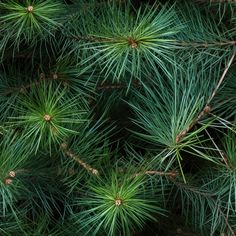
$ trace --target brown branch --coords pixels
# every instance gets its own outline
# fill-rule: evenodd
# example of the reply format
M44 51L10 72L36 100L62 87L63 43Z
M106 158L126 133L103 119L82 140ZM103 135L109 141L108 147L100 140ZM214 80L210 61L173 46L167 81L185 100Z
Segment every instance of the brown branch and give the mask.
M94 175L99 175L99 173L97 169L93 168L87 163L82 160L81 159L81 158L70 150L68 148L66 143L62 143L61 146L61 147L66 155L73 159L74 160L85 169L89 172L93 174Z
M214 196L214 194L200 191L195 189L194 187L186 186L188 185L177 182L172 179L172 181L177 187L184 188L188 191L190 191L203 196L211 200L213 204L214 204L217 209L218 206L218 210L224 221L228 228L231 233L231 236L236 236L236 233L230 224L227 217L226 216L219 205L217 204L216 199L212 196Z
M203 110L204 111L200 112L198 116L197 115L197 119L196 117L187 128L179 133L176 137L176 143L179 143L187 134L199 121L204 115L209 113L211 109L212 108L208 105L206 105Z
M74 36L70 36L70 38L80 41L95 42L95 43L104 42L115 43L120 41L127 40L127 45L128 45L132 48L137 48L139 42L140 43L142 42L133 38L126 37L120 38L116 37L112 38L99 37L95 36L78 36L72 35ZM190 41L177 41L177 40L173 42L178 46L189 47L189 46L194 47L200 47L207 48L217 46L221 47L226 46L234 46L236 45L236 41L234 40L230 40L214 42L215 43L204 41L206 42Z
M163 176L167 176L171 178L176 178L179 174L179 173L175 171L171 172L166 172L151 170L147 170L149 171L140 172L133 175L132 174L132 178L134 178L141 175L145 174L146 175L156 175Z
M218 84L217 85L212 94L208 100L207 104L209 104L216 94L216 92L217 92L225 77L229 69L233 62L236 55L236 52L234 52L231 57L225 68L221 77L219 80Z
M236 1L234 0L196 0L196 2L205 3L236 3Z
M225 215L221 208L220 207L218 208L219 212L223 218L225 223L227 226L232 235L230 236L236 236L236 233L228 221L228 219ZM211 198L213 202L214 200L215 206L216 204L216 203L214 199L212 198Z
M104 84L102 83L95 89L100 90L104 90L115 89L128 88L128 85L120 83L114 84ZM141 84L139 80L134 80L133 82L132 80L132 84L134 87L138 87L142 85Z
M226 153L224 151L220 151L220 153L223 159L223 161L226 165L231 171L234 171L234 167L233 166L230 162L230 160Z
M26 89L31 87L35 85L37 85L41 83L40 81L35 81L35 82L25 85L20 86L22 87L12 88L5 92L1 93L0 92L0 96L6 96L11 94L15 92L17 92L24 93Z
M103 90L116 89L127 88L127 86L123 84L115 84L113 85L102 85L97 87L97 90Z
M220 86L225 78L226 75L229 69L233 62L236 55L236 52L234 52L230 58L230 59L225 68L214 90L208 99L207 103L203 109L199 114L191 123L187 128L179 133L176 138L176 143L179 143L193 127L194 125L198 123L198 122L204 115L209 113L211 109L211 108L209 105L212 100L215 96Z
M231 163L230 164L230 160L226 153L222 150L219 149L219 148L212 137L211 136L209 132L205 129L205 132L208 136L219 153L222 158L222 162L224 163L229 170L234 171L234 169Z
M35 81L25 85L21 85L20 87L14 87L7 90L6 92L0 93L0 96L6 96L11 94L15 92L26 93L26 90L34 86L40 85L43 81L48 80L59 80L63 82L64 87L67 87L68 85L68 83L67 82L62 80L56 72L54 72L47 76L43 73L40 74L39 80Z
M211 43L207 42L200 42L182 41L176 42L177 45L186 47L187 46L198 47L202 47L206 48L214 46L232 46L236 45L236 41L232 40L233 41L227 41Z
M26 85L23 85L19 87L12 88L6 91L7 92L0 93L0 96L6 96L15 92L18 92L25 93L26 89L30 88L36 85L39 85L42 81L46 79L44 74L43 73L40 75L40 79L36 81L30 83Z

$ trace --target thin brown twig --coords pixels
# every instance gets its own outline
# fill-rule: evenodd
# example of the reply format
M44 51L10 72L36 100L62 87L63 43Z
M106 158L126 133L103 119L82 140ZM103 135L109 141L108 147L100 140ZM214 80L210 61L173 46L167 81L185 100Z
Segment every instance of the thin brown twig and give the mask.
M128 85L120 83L112 84L106 84L102 83L95 89L100 90L104 90L115 89L128 88ZM139 80L134 80L133 82L132 80L132 84L134 87L138 87L142 85L141 84Z
M201 112L199 114L191 123L187 128L179 133L176 137L176 143L179 143L193 127L194 125L198 123L198 122L204 115L209 113L211 109L210 105L209 105L212 100L215 96L224 79L232 64L236 55L236 52L234 52L230 58L230 59L227 64L216 86L214 90L210 96L205 106Z
M74 35L69 37L75 40L99 43L100 42L111 43L115 43L120 41L127 40L127 45L129 45L133 48L135 48L137 47L137 43L140 43L141 41L131 38L127 37L120 38L116 37L112 38L108 38L89 35L87 36L76 36ZM214 46L235 46L236 44L236 40L218 41L213 43L209 42L187 41L177 41L177 40L173 42L177 45L175 46L179 46L190 47L188 46L195 47L202 47L206 48Z
M217 85L212 94L208 100L207 104L209 104L216 94L225 77L229 69L233 62L236 55L236 52L234 52L231 57L225 68L221 77L219 80L218 84Z
M209 113L211 109L209 105L208 105L204 107L203 111L201 111L197 117L198 118L195 118L187 128L179 133L176 137L176 143L179 143L186 135L199 121L204 115Z
M97 169L93 168L87 163L82 160L81 159L81 158L70 150L69 151L67 144L62 142L61 147L66 155L70 157L80 164L82 167L86 169L86 170L94 175L99 175L99 173ZM137 173L131 176L131 178L134 178L140 175L144 175L142 174L148 175L152 175L167 176L173 178L177 177L179 174L178 172L174 171L170 172L166 172L153 170L148 170L146 171Z
M178 41L177 40L176 45L183 46L201 47L208 48L208 47L217 46L232 46L236 45L236 41L234 40L230 41L226 41L222 42L221 41L213 43L205 42L196 42L192 41L194 42L188 41Z
M112 84L110 85L102 85L97 87L97 90L104 90L117 89L126 88L127 86L123 84Z
M15 87L7 90L6 92L0 93L0 96L6 96L15 92L19 92L24 93L26 90L27 89L40 84L41 82L42 84L42 81L46 79L45 75L43 74L41 74L40 77L40 79L38 80L25 85L21 85L20 87Z
M184 184L177 182L172 179L172 181L177 187L184 188L192 192L196 193L205 197L211 200L215 206L218 210L224 221L228 228L231 233L231 236L236 236L236 233L230 224L227 217L226 216L219 205L217 204L216 200L213 196L215 195L213 194L201 191L199 191L192 187L186 187L186 184Z
M223 218L225 223L227 226L232 235L230 236L236 236L236 233L230 224L227 217L225 215L221 208L220 207L218 208L219 212ZM212 200L213 202L214 200L215 206L216 204L215 200L211 197L210 197Z
M89 172L96 176L100 174L99 173L97 169L93 168L87 163L84 161L77 155L70 150L68 148L66 143L62 143L61 146L61 147L66 155L73 159L74 160L85 169Z
M179 174L179 173L175 171L171 172L167 172L152 170L148 170L146 171L137 173L131 176L133 177L133 178L138 176L141 175L145 174L146 175L152 175L167 176L172 178L176 178Z
M236 1L234 0L196 0L196 2L204 3L208 2L206 3L236 3Z

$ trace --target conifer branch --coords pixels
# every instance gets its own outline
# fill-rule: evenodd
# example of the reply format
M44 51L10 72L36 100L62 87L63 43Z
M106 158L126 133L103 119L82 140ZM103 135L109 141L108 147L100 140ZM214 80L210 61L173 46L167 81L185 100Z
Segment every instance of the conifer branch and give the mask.
M40 85L43 81L48 80L48 81L51 80L57 80L59 77L57 73L52 73L52 74L51 78L50 76L45 77L47 76L43 73L41 73L39 77L39 80L37 80L28 84L22 85L18 87L13 87L7 90L6 92L0 93L0 96L7 96L15 92L25 93L27 89L29 89L35 86ZM64 83L66 84L62 84L66 87L69 84Z
M227 167L231 170L233 170L233 167L230 162L229 158L226 153L222 150L220 150L220 149L214 140L211 136L209 132L206 130L205 131L206 133L209 137L211 141L215 147L216 149L219 153L222 159L222 163L223 161Z
M235 0L196 0L196 2L205 3L236 3Z
M68 148L66 143L62 143L61 146L61 147L63 150L65 154L77 162L81 166L89 172L96 176L100 174L99 173L97 169L93 168L87 163L84 161L77 155L70 150Z
M26 89L28 89L34 86L41 84L42 81L46 79L44 74L41 74L40 77L40 79L25 85L22 85L18 87L14 87L7 90L6 92L0 93L0 96L7 96L15 92L25 93L26 91Z
M120 83L110 84L105 84L101 83L97 88L97 90L108 90L117 89L128 88L128 85ZM135 79L132 83L132 84L134 87L138 87L142 85L141 84L140 81L136 80Z
M113 42L115 43L127 39L127 45L129 45L133 48L137 48L137 43L143 42L141 41L136 42L136 40L131 38L120 38L116 37L112 38L106 38L94 36L71 36L69 37L77 41L93 42L96 43L107 42L111 43ZM189 46L194 47L202 47L206 48L218 46L218 47L225 46L235 46L236 44L236 40L219 41L213 42L215 43L210 42L206 42L188 41L181 41L176 40L172 41L178 46L189 47Z
M224 70L221 77L220 76L219 82L218 82L216 87L208 100L207 104L209 104L216 94L216 93L218 90L220 86L225 78L226 75L234 60L236 53L236 52L234 52L231 57Z
M117 84L113 84L101 85L97 87L97 90L107 90L118 89L127 88L127 86L123 84L119 84L121 83Z
M153 175L166 176L172 178L176 178L179 174L178 172L174 171L170 172L166 172L153 170L148 170L144 172L140 172L133 175L131 176L134 178L141 175L145 174L146 175Z
M103 42L116 42L118 41L114 38L115 39L107 38L100 37L94 36L74 36L76 35L68 37L71 38L77 41L93 42L98 42L96 43Z
M207 105L208 106L205 106L202 112L200 112L197 118L193 120L191 124L184 130L179 133L176 138L176 143L179 143L187 134L198 122L204 115L209 113L211 109L211 107Z
M214 194L206 192L200 191L195 188L179 182L177 182L172 179L172 181L178 188L182 188L186 190L187 191L194 192L192 193L205 197L203 198L208 198L214 205L216 209L218 209L219 214L220 214L228 228L231 234L231 236L236 236L236 233L229 222L228 219L221 208L217 203L216 199L214 198Z
M225 223L230 231L232 235L232 236L236 236L236 233L230 224L228 220L228 216L227 218L226 216L220 207L218 209L220 214L224 220ZM211 198L214 202L216 206L217 206L217 205L214 199L212 198Z
M236 41L234 40L230 41L220 42L222 41L212 43L208 42L199 42L191 41L193 42L189 41L181 41L177 42L176 41L177 45L187 47L189 46L194 47L202 47L207 48L216 46L220 47L221 46L234 46L236 45Z
M231 57L224 70L215 88L209 98L206 105L203 109L199 114L196 119L194 119L190 125L184 130L179 133L176 138L176 143L179 143L186 135L198 122L204 115L209 113L211 109L211 108L209 105L212 100L215 96L220 86L225 78L226 75L234 60L236 53L234 52Z

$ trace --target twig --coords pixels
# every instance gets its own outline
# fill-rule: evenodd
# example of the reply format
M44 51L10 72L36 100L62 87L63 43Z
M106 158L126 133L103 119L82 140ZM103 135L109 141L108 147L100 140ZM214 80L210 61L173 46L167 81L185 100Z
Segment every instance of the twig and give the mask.
M132 175L133 178L138 176L141 175L145 174L146 175L152 175L167 176L172 178L176 178L179 174L179 173L174 171L172 172L165 172L152 170L148 170L148 171L136 173L137 174Z
M188 41L177 41L176 44L180 46L184 46L201 47L207 48L213 46L232 46L236 45L236 41L232 40L233 41L229 41L221 42L221 41L213 43L205 42L198 42L192 41L194 42Z
M120 83L114 84L104 84L102 83L95 89L100 90L104 90L115 89L128 88L128 85ZM138 87L142 85L141 84L139 80L134 80L133 82L132 80L132 84L134 87Z
M197 117L198 118L195 118L187 128L179 133L176 138L176 143L179 143L193 127L205 114L209 113L211 109L210 105L209 105L212 100L216 94L226 75L230 67L231 66L236 55L236 52L234 52L231 57L224 70L214 90L210 96L204 108L203 107L203 111L201 111Z
M231 57L225 68L221 77L217 85L212 94L208 100L207 104L209 104L215 95L223 81L229 69L232 64L236 54L236 52L234 52Z
M42 81L46 79L45 75L43 74L44 73L40 74L40 79L36 81L29 83L30 84L19 86L21 87L12 88L5 92L1 93L0 92L0 96L6 96L17 91L18 92L24 93L26 89L33 87L31 86L39 85Z
M225 215L221 208L220 207L218 208L219 212L223 218L225 223L228 227L229 231L231 232L232 236L236 236L236 233L230 224L229 225L228 219ZM216 206L216 204L215 200L211 197L210 197L215 204Z
M207 3L205 2L210 3L235 3L235 0L196 0L196 2Z
M82 160L81 159L78 155L74 154L72 151L67 148L67 144L62 142L61 147L66 155L70 157L80 164L81 166L89 172L93 174L94 175L99 175L99 173L97 169L93 168L88 164Z
M225 215L221 208L217 203L215 198L213 196L215 195L210 193L200 191L195 189L194 187L186 186L188 185L177 182L172 179L172 181L177 187L184 188L188 191L190 191L203 196L211 200L214 205L218 210L224 221L228 228L231 233L231 236L236 236L236 233L228 221L228 219Z
M125 88L128 86L121 84L115 84L113 85L102 85L97 87L97 90L102 90L117 89Z
M220 150L220 149L217 145L213 138L212 138L210 134L206 129L205 131L206 133L212 142L215 147L219 153L222 159L222 160L225 164L230 170L234 170L233 166L231 164L229 159L227 155L224 151Z
M187 128L179 133L176 137L176 143L179 143L186 135L198 122L204 115L209 113L211 109L210 106L209 107L208 105L204 107L203 111L200 112L197 118L195 118Z

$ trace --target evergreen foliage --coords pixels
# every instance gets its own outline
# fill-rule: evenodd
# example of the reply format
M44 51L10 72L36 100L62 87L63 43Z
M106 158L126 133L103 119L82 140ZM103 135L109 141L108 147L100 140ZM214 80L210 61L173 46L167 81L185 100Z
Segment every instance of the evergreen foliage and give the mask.
M177 235L236 236L236 67L235 63L236 27L236 1L210 0L175 1L87 0L19 0L1 0L0 5L0 192L0 235L33 236L108 235Z

